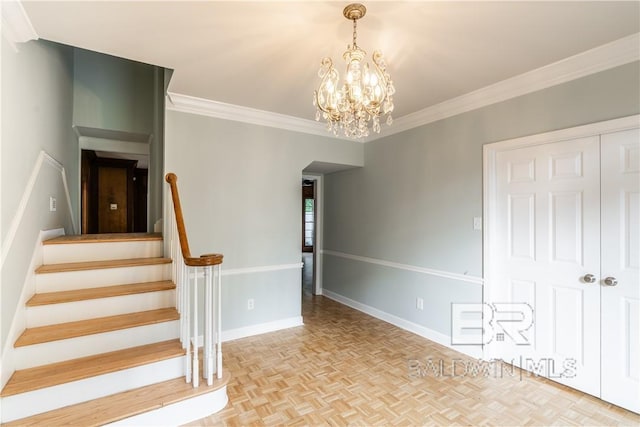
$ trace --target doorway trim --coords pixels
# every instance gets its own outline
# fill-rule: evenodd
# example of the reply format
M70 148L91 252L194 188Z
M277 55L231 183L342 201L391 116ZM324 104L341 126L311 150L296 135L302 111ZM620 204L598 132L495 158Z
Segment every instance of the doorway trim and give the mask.
M313 257L314 259L314 284L313 295L322 295L322 274L323 234L323 211L324 207L323 192L323 182L324 176L320 174L312 174L306 173L302 175L302 179L307 179L315 181L315 236Z
M487 144L483 146L483 277L484 281L483 294L483 303L488 304L494 302L491 295L495 293L492 279L495 275L495 267L491 255L494 251L498 243L496 233L497 228L496 219L497 193L496 188L496 158L498 153L530 146L541 145L590 136L621 131L640 127L640 114L626 117L589 124L570 128L501 141ZM483 359L488 360L499 356L486 346L483 346Z
M77 150L77 170L76 172L78 185L75 190L78 202L78 210L72 214L78 220L79 228L77 232L81 234L85 231L82 226L82 190L81 186L82 178L82 150L91 150L109 152L125 155L145 156L149 159L148 172L149 176L151 176L153 166L151 163L151 147L152 135L138 133L100 129L74 125L73 128L77 138L78 143ZM147 200L147 218L149 218L149 200ZM150 190L147 189L148 197Z

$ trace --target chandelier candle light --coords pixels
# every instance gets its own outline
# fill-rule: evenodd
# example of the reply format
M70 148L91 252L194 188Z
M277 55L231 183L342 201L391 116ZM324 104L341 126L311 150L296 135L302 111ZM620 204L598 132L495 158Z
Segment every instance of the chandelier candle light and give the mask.
M316 115L317 122L322 116L327 122L327 129L337 135L340 128L346 137L363 138L369 136L370 128L376 133L380 133L380 116L387 115L386 122L390 126L392 122L391 112L394 108L392 96L396 92L392 81L386 70L386 65L381 53L376 50L372 56L373 68L367 63L361 63L367 53L358 47L356 41L357 35L356 28L358 19L363 18L367 10L362 4L354 3L345 7L343 14L346 18L353 21L353 45L348 45L343 57L347 64L345 81L340 88L339 81L339 74L333 66L332 60L326 56L322 61L318 75L322 80L319 88L314 93L314 104L317 108Z

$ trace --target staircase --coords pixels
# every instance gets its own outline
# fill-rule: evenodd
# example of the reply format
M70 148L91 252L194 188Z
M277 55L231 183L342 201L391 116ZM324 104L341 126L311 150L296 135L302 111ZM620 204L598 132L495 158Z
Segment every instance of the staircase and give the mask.
M203 384L196 388L185 382L185 350L180 341L180 315L176 309L176 287L171 278L171 259L164 258L162 235L139 233L71 236L58 237L44 242L43 253L44 264L36 270L36 293L26 304L27 327L14 344L15 372L0 394L2 425L139 425L143 424L170 425L184 423L207 416L223 408L227 404L226 386L228 376L217 379L210 385Z

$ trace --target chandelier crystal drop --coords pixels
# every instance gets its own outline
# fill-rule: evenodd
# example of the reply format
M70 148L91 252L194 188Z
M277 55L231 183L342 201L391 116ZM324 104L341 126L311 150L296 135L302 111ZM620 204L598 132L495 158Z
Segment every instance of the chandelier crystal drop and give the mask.
M365 138L370 135L370 130L379 134L381 127L381 116L386 116L386 124L391 126L392 120L394 86L386 67L384 59L380 52L376 51L372 54L373 67L363 61L367 53L358 47L356 42L357 34L357 20L365 15L366 9L363 5L355 3L347 6L343 11L345 18L353 21L353 40L352 45L348 45L343 57L347 65L344 83L340 86L339 72L334 68L332 59L326 57L322 60L318 75L321 79L320 87L314 93L313 102L317 109L316 114L316 120L325 119L327 123L327 129L337 135L341 133L350 138Z

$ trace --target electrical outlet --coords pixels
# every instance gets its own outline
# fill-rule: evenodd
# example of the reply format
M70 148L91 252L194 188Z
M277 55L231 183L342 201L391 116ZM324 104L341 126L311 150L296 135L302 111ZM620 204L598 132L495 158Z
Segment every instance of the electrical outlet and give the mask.
M49 204L49 208L50 212L55 212L57 209L57 202L55 197L50 196Z
M254 299L248 299L247 302L247 309L249 310L253 310L254 308Z
M416 300L416 308L419 310L423 310L424 308L424 302L423 298L417 297Z

